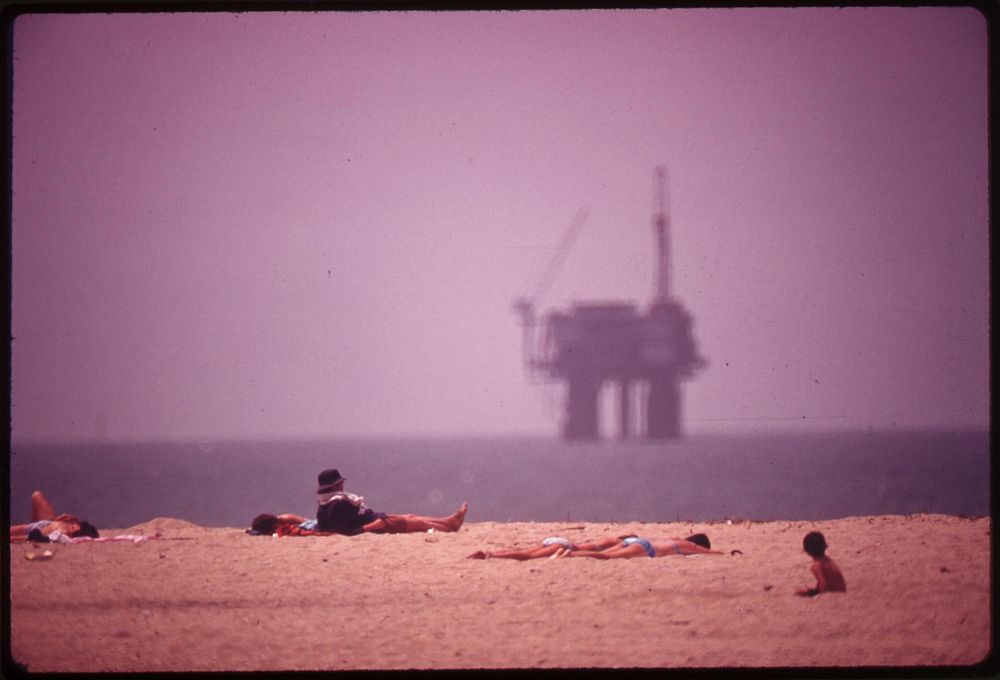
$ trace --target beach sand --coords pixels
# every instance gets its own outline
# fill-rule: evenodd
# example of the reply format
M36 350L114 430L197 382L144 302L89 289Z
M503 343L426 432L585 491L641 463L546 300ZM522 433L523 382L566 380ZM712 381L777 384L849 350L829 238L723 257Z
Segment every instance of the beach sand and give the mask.
M140 543L92 543L48 545L11 544L11 654L31 672L181 671L603 667L959 666L980 663L990 651L990 519L917 515L849 518L829 521L617 523L501 523L469 521L459 532L347 537L252 537L237 529L205 528L165 517L101 535L127 533L163 536ZM725 555L603 561L582 558L526 561L465 559L473 551L532 546L551 534L577 539L627 534L667 538L705 531ZM810 530L822 531L847 580L848 593L806 598L792 595L796 586L813 586L809 558L801 549L802 537ZM54 553L50 560L25 559L46 549Z

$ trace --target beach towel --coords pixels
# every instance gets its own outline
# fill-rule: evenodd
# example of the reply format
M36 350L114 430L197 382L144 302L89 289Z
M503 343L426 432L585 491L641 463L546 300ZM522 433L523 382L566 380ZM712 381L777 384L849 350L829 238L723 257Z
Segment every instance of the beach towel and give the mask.
M157 535L148 536L144 535L123 534L115 536L94 538L84 536L72 538L64 535L60 536L59 542L68 543L97 542L121 542L125 541L137 544L149 540L160 539L161 537Z

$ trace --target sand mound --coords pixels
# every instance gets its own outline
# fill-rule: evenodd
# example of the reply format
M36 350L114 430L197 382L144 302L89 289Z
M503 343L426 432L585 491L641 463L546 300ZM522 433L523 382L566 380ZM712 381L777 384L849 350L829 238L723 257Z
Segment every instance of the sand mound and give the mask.
M139 535L154 535L158 534L165 537L175 537L187 535L203 535L211 529L189 522L174 518L159 517L123 530L123 533Z

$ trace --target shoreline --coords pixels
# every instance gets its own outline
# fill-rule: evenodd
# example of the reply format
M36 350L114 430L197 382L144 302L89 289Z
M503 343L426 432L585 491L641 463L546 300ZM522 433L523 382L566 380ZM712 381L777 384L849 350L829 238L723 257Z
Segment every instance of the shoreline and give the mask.
M456 533L271 538L246 535L243 528L210 528L171 518L158 518L122 530L102 529L102 537L123 533L160 537L137 543L11 544L11 639L13 658L33 672L83 672L536 668L722 668L917 666L962 666L980 663L990 651L990 519L934 514L864 516L830 520L674 522L468 522ZM550 534L580 539L632 532L653 537L683 536L704 531L724 555L600 561L580 558L529 561L465 559L476 550L531 547ZM800 541L809 530L822 531L846 577L848 592L805 598L793 596L794 588L814 583ZM52 655L52 630L60 630L66 648ZM47 560L28 560L26 554L47 548L54 554Z
M692 437L676 443L657 445L632 442L575 445L535 440L478 440L467 444L453 440L376 443L218 445L205 447L162 444L148 448L112 447L25 451L11 457L11 522L29 521L31 491L41 488L59 511L69 511L102 527L135 525L154 517L180 517L205 526L244 527L259 512L288 512L309 517L315 510L315 474L335 462L349 479L349 491L363 495L374 510L432 516L448 515L463 501L469 501L471 521L533 521L646 522L737 518L757 521L922 513L989 515L989 437L954 433L933 437L904 433L872 437L862 435L785 435L757 439L741 437ZM668 480L684 479L681 488ZM235 470L228 461L240 461Z

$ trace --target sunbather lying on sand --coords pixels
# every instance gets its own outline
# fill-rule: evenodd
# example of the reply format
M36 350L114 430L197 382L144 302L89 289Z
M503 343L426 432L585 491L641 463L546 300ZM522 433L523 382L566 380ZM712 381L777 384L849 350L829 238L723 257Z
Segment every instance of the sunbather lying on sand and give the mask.
M344 491L344 479L336 469L328 469L320 473L318 480L319 505L316 517L318 531L348 535L356 535L362 533L408 533L432 530L446 532L456 532L462 525L468 509L466 502L453 514L445 517L429 517L410 514L391 514L376 512L366 506L362 497Z
M82 537L99 538L98 531L93 525L74 516L66 513L56 514L52 506L42 492L37 490L32 493L31 499L32 507L32 522L28 524L11 525L10 530L10 542L22 542L28 540L40 542L58 541L63 536L71 538Z
M634 536L634 533L617 537L611 537L575 544L564 537L550 537L543 540L540 546L521 550L483 551L478 551L468 556L469 559L488 559L492 558L526 560L550 557L561 551L568 550L601 551L621 545L623 540Z
M647 539L633 536L622 539L618 546L599 551L563 548L557 553L558 557L591 557L601 559L625 559L644 556L653 557L660 557L673 555L724 554L720 551L711 550L711 544L706 534L696 534L684 539L674 538L659 542L654 542Z
M263 535L267 536L276 535L280 536L293 535L321 535L331 533L318 531L316 520L289 513L274 515L265 513L255 517L246 533L253 535Z

